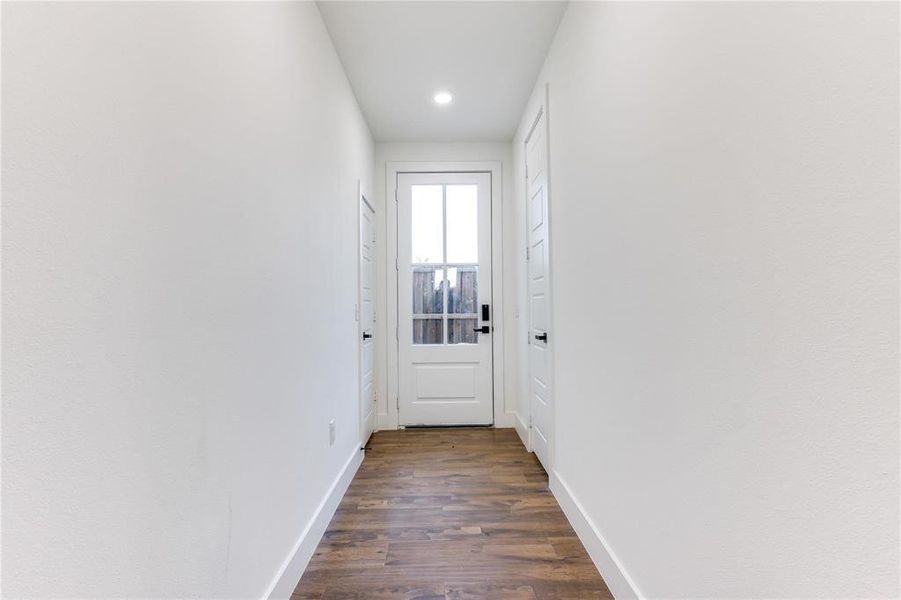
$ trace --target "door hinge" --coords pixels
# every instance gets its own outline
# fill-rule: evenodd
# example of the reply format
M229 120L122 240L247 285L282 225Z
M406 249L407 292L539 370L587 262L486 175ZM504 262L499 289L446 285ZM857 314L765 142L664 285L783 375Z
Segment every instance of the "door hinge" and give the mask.
M399 328L396 324L395 331L395 336L396 340L399 340Z
M528 426L531 430L532 427L533 417L530 413L528 422Z
M526 253L526 260L529 261L530 259L530 250L528 246L527 246L525 250L526 250L525 255Z
M399 396L396 396L396 407L399 412Z
M399 263L397 257L395 260L395 270L398 271L399 271Z

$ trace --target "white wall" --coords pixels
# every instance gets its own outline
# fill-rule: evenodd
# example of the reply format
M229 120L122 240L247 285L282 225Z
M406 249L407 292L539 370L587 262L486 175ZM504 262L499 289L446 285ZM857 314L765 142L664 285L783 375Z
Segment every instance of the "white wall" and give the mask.
M373 142L313 3L3 3L3 37L3 593L10 597L261 597L339 472L358 450L355 299L356 287L356 178L371 181ZM329 448L327 421L337 418L337 442Z
M378 295L378 318L377 323L381 324L377 334L382 341L377 359L379 378L378 424L381 429L393 429L397 427L396 410L390 405L396 401L396 390L389 386L389 372L396 374L397 370L393 323L388 314L388 293L396 294L396 280L389 278L388 268L389 262L392 270L396 250L391 246L388 220L393 214L390 206L386 202L386 165L390 162L475 162L492 161L501 163L503 207L500 214L493 214L493 219L501 219L503 224L503 268L505 278L515 260L514 254L507 251L508 223L504 216L508 211L512 213L515 209L508 204L513 201L510 161L511 157L510 144L504 142L464 143L393 143L376 143L373 195L378 206L378 218L380 237L378 245L378 280L383 283ZM511 386L516 383L504 378L504 397L496 400L496 425L510 428L513 424L515 391ZM517 324L518 314L514 309L503 310L502 335L494 338L494 343L509 345ZM499 303L506 307L507 303L502 290L494 290L496 308ZM504 353L505 364L516 358L514 353ZM495 371L497 377L503 377L506 369Z
M550 83L550 157L556 360L556 471L645 597L893 597L899 593L898 228L898 4L890 3L632 3L571 3L538 83ZM514 165L521 163L525 118L514 142ZM521 176L513 176L522 200Z

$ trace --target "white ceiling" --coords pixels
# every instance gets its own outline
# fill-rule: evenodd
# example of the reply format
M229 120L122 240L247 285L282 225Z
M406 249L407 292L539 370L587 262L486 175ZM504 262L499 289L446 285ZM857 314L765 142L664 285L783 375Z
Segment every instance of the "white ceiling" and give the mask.
M565 2L525 1L417 1L352 1L344 2L318 2L318 6L376 141L510 141L566 6ZM432 98L439 89L453 93L454 101L448 106L437 106Z

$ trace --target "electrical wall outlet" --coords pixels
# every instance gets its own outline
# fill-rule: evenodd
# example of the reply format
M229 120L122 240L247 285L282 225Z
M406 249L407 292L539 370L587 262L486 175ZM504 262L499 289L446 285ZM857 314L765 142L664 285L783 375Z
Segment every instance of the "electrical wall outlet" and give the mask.
M329 444L331 447L334 443L336 438L336 420L332 418L329 422Z

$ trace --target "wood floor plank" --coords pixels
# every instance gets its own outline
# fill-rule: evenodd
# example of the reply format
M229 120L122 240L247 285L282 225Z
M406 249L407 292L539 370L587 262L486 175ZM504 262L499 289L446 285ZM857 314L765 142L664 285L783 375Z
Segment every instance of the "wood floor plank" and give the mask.
M376 567L383 566L387 556L388 542L379 540L362 542L320 542L308 566L307 571L326 569L353 569L363 567Z
M366 450L366 457L342 501L295 592L292 600L352 598L383 599L548 599L612 598L610 593L547 487L547 476L534 456L526 452L514 430L486 428L448 428L389 431L374 434Z
M451 600L533 600L537 598L533 586L519 582L507 583L494 582L460 583L453 582L445 586L445 598Z
M363 584L353 584L339 583L328 587L322 596L322 600L392 600L396 599L411 600L442 600L446 598L444 585L428 582L421 583L377 585Z

